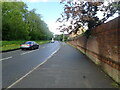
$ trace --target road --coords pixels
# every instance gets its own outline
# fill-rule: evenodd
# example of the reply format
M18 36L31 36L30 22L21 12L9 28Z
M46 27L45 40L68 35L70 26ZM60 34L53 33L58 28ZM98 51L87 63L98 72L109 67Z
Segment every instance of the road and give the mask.
M51 43L43 45L37 50L27 51L23 51L19 50L11 52L5 53L3 53L3 61L2 59L3 65L3 88L7 87L10 88L115 88L111 85L115 82L108 76L97 66L88 58L84 55L78 50L70 46L65 43L58 42L56 41L55 43ZM41 65L42 61L43 62L46 61L45 63ZM10 57L8 58L5 57Z
M43 45L41 45L39 49L33 50L28 50L22 51L24 50L19 50L3 53L2 54L2 59L0 61L2 61L2 82L3 88L5 88L9 86L17 80L23 76L35 67L43 62L54 53L54 52L60 48L60 43L56 41L55 43L50 43Z

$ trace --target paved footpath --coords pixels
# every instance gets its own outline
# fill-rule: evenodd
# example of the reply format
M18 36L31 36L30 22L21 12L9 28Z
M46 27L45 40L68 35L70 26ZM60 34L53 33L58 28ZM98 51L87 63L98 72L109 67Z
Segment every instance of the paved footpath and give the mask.
M112 85L112 83L114 83L111 78L109 78L104 72L103 73L99 67L98 67L90 60L78 50L64 43L61 43L61 47L59 51L55 54L45 63L41 66L39 67L31 73L16 84L11 88L113 88Z

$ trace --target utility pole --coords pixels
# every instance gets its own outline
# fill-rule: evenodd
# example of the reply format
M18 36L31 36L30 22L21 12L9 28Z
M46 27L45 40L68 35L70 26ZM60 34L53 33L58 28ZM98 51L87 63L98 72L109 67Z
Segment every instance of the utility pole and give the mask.
M62 40L64 43L64 30L63 33L63 40Z

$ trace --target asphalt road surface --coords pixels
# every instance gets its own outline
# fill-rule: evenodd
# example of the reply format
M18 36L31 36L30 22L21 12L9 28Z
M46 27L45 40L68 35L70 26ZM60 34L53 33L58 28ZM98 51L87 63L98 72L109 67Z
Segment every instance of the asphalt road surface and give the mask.
M28 50L22 51L24 50L19 50L3 53L2 54L2 60L1 58L0 62L2 62L2 84L3 88L6 88L16 81L27 73L31 70L38 65L42 63L49 57L57 50L60 48L60 44L57 40L55 43L51 43L45 44L40 46L39 49L33 50Z
M78 50L70 46L65 43L58 42L56 41L55 43L51 43L43 45L37 50L23 51L19 50L11 52L5 53L3 53L3 61L2 59L3 65L3 88L7 87L10 88L115 88L111 85L115 82L108 76L98 67L88 58L84 55ZM45 63L41 65L42 62L46 62Z
M12 57L7 60L3 60L3 83L4 87L10 86L7 88L115 88L111 85L115 82L108 76L98 67L88 58L84 55L78 50L64 43L58 42L54 42L56 43L52 43L41 46L41 47L39 50L28 53L25 52L27 51L17 51L13 52ZM38 64L39 64L43 61L56 50L58 50L56 53L52 54L52 57L49 58L43 65L39 66ZM37 67L33 69L32 70L33 67ZM26 74L24 73L29 72ZM59 51L58 48L59 48L60 48Z

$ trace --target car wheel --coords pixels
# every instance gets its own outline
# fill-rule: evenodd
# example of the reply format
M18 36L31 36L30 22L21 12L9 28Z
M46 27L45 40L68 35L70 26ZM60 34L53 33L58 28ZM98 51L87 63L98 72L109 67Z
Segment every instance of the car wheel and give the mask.
M23 50L25 50L25 48L20 49Z
M35 49L33 48L35 47L31 47L31 50Z
M39 46L37 46L37 49L39 49Z

